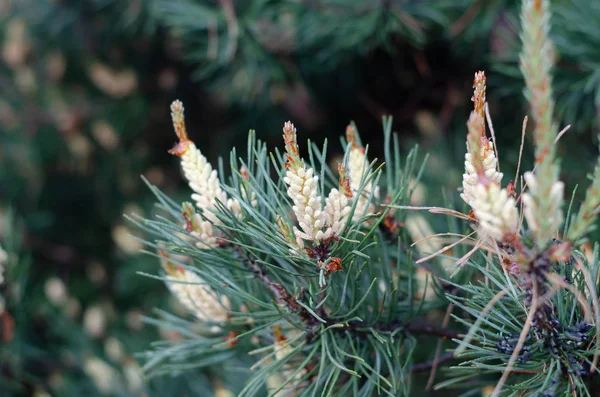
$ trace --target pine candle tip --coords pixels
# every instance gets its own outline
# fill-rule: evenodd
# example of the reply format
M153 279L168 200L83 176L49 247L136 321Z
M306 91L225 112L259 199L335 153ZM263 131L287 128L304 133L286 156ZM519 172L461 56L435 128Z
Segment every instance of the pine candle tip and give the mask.
M278 343L284 342L287 338L284 337L281 328L281 326L277 325L276 324L273 328L273 334L276 341Z
M168 254L163 250L158 250L157 252L160 257L161 261L161 263L165 271L170 275L174 275L177 271L181 271L181 268L172 263L169 259L170 259Z
M349 177L348 177L346 168L340 163L338 164L339 180L339 189L341 193L343 193L349 200L353 196L351 188L350 181Z
M360 148L360 147L359 143L358 145L357 132L355 128L351 122L346 128L346 138L348 142L352 144L352 148Z
M287 121L284 125L283 130L283 136L285 144L287 161L286 166L289 170L290 167L297 168L301 165L301 161L297 141L296 133L296 129L291 121Z
M175 100L171 103L170 107L173 115L174 114L178 114L182 116L183 116L184 107L182 102L179 100Z
M284 129L284 134L294 134L296 133L296 129L291 121L288 121L284 123L283 131Z
M188 137L185 123L183 102L176 100L172 102L170 107L171 111L171 116L174 129L179 141L169 152L180 157L184 155L187 150L188 144L191 142Z
M247 169L243 164L240 168L240 174L244 180L248 181L249 179L249 174Z
M474 110L483 120L484 116L484 107L486 99L486 79L484 71L479 71L475 73L473 86L474 92L472 99L474 103Z

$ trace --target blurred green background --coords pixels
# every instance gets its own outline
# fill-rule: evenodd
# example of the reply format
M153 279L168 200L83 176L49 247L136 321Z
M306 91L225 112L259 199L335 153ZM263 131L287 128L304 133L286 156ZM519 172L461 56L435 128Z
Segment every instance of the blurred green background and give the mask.
M417 142L430 154L420 199L427 204L440 204L441 191L453 195L460 182L473 72L484 69L488 77L488 98L504 173L512 175L516 166L522 120L527 111L522 94L523 84L518 67L519 35L518 2L506 0L292 0L286 1L180 0L0 0L0 245L8 253L0 286L0 396L71 396L84 395L145 396L229 395L208 371L144 380L134 354L146 350L152 341L179 337L141 321L156 308L180 311L160 282L140 276L137 272L157 273L158 261L138 253L143 245L129 234L136 233L122 216L127 212L151 216L153 200L140 175L181 201L189 194L180 174L177 160L166 153L176 140L170 124L169 105L175 98L184 101L190 136L215 165L219 155L227 156L232 145L244 149L247 131L252 128L271 148L281 144L281 127L288 118L297 124L300 140L330 141L330 155L341 151L338 138L352 119L375 157L382 146L381 115L391 115L406 152ZM600 100L600 2L555 0L552 5L557 64L555 79L558 117L562 125L573 125L558 147L569 192L591 170L596 153ZM531 137L525 141L523 168L531 167Z

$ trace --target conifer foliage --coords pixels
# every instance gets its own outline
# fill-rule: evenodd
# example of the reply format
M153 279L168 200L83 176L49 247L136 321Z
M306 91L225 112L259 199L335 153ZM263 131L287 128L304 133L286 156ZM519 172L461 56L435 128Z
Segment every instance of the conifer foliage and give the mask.
M404 240L393 226L401 222L402 211L393 211L389 206L406 204L409 196L408 181L415 181L416 151L401 164L398 144L388 161L398 165L388 179L383 200L377 187L383 171L368 160L367 149L360 146L358 133L353 125L349 127L345 144L349 153L334 173L326 164L326 149L309 144L306 158L302 156L295 126L288 122L283 129L284 151L269 155L264 144L250 132L246 159L240 160L233 150L230 165L233 172L227 183L220 178L185 132L182 103L175 101L172 106L173 121L180 141L171 152L180 157L183 170L194 193L196 210L188 203L178 206L154 188L163 210L173 216L173 223L164 219L139 224L160 239L155 243L167 274L164 280L176 296L206 327L199 333L191 334L185 360L180 356L181 346L162 347L147 356L152 367L176 371L183 367L207 365L216 361L207 357L253 356L258 358L241 395L261 395L267 387L271 392L308 393L332 393L342 385L344 393L372 393L376 391L390 395L408 392L407 366L416 342L413 332L419 332L414 318L426 302L419 303L414 278ZM391 120L386 119L384 132L387 142L391 140ZM445 334L443 330L431 328L427 332ZM284 375L284 380L278 383L271 379Z
M191 368L218 365L247 377L243 387L232 391L241 396L279 395L310 396L419 395L424 388L464 388L495 396L526 396L593 395L599 355L598 246L588 256L580 247L596 221L598 209L598 169L577 214L564 206L564 183L559 180L560 167L555 148L560 144L552 88L552 43L548 37L550 16L548 0L524 0L521 12L523 47L520 60L534 125L535 167L507 184L503 181L492 123L487 113L485 73L474 74L474 109L467 122L465 169L461 196L471 209L467 214L448 208L410 206L410 197L425 165L418 164L416 148L404 160L389 117L383 119L384 160L371 160L355 125L349 125L342 143L346 154L333 170L327 163L327 142L322 146L299 143L297 130L290 121L283 126L283 149L270 152L251 130L245 156L231 151L228 178L223 165L213 169L186 131L182 103L176 100L170 108L179 143L169 152L179 157L196 205L176 203L149 184L159 201L160 213L155 220L131 219L155 239L148 242L164 265L163 281L196 318L190 321L160 312L156 324L177 329L185 337L178 342L157 344L145 357L148 373L179 373ZM419 259L411 247L422 243L404 227L407 216L417 209L455 217L464 224L449 232L452 243ZM439 339L436 351L420 343L432 337ZM429 380L425 386L417 374L429 370ZM425 268L425 281L417 275Z

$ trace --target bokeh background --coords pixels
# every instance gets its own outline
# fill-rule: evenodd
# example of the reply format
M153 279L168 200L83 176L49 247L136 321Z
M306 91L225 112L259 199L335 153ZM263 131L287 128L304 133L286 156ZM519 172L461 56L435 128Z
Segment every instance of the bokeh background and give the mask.
M162 331L142 320L157 308L183 313L160 282L137 274L159 272L158 261L139 252L143 247L123 214L152 215L153 198L140 175L180 201L188 195L175 158L166 153L176 140L170 123L169 105L175 98L184 101L190 136L215 165L233 146L243 149L249 128L272 147L280 146L283 121L293 120L301 138L321 143L327 137L331 156L341 151L339 139L349 121L354 120L373 157L382 149L381 116L391 114L405 152L418 143L429 158L419 196L421 203L438 204L455 196L460 181L473 74L482 68L488 75L488 95L503 171L510 176L516 168L523 116L527 113L518 63L519 39L518 1L503 0L243 0L0 0L0 241L4 282L0 286L0 396L195 396L227 395L223 385L215 382L210 369L172 377L142 378L143 351L154 341L181 337L177 333ZM552 37L556 45L555 95L560 126L572 125L558 147L569 192L585 178L595 160L600 106L600 2L585 0L554 0ZM526 138L522 167L531 168L531 138ZM230 390L242 379L231 379Z

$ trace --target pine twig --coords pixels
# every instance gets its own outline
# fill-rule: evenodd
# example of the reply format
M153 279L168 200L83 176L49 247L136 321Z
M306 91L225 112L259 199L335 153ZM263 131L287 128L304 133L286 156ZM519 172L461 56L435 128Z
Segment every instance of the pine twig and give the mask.
M411 368L411 372L415 373L416 372L424 372L432 369L433 367L448 361L454 359L454 356L452 352L450 352L442 355L435 360L431 360L414 364Z
M308 310L298 304L296 300L287 290L282 284L272 281L264 270L256 262L237 247L234 246L234 250L254 274L258 278L266 285L273 294L277 302L284 305L289 309L298 313L299 317L306 323L308 329L312 329L315 325L320 324ZM393 322L388 324L378 325L373 328L381 332L391 332L402 329L410 333L427 335L439 337L450 340L453 339L461 339L463 334L458 331L454 330L422 323L416 323L404 324L400 322ZM360 334L367 334L371 332L359 323L352 323L342 327L333 329L339 331L351 331ZM330 319L321 306L317 311L318 316L327 322L326 324L330 323Z
M290 309L296 311L304 310L294 299L283 285L271 280L264 269L256 263L256 261L244 254L244 253L238 246L232 245L234 250L241 258L244 262L255 275L258 278L268 287L275 297L275 299L278 303L286 305Z
M379 332L393 332L399 329L401 329L410 333L440 337L448 340L455 339L461 339L464 335L458 331L452 329L448 329L444 327L439 327L424 323L416 322L405 324L401 322L393 322L386 324L380 324L372 327L364 326L359 323L352 323L340 328L335 328L339 331L350 331L361 334L362 333L369 334L371 333L370 329L372 328Z

